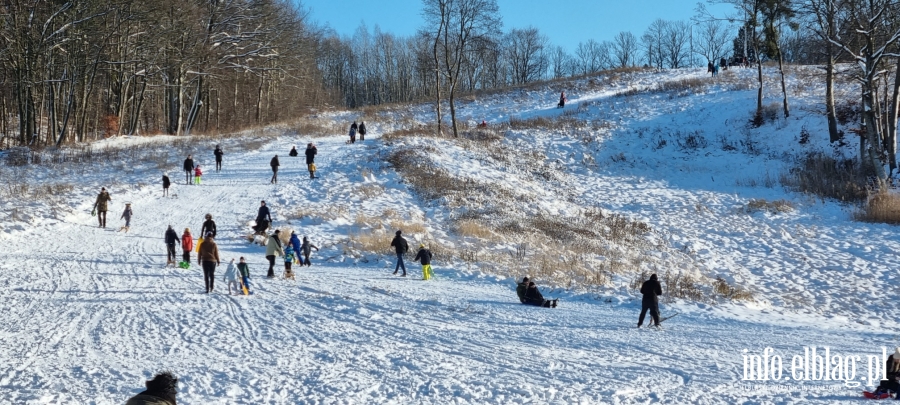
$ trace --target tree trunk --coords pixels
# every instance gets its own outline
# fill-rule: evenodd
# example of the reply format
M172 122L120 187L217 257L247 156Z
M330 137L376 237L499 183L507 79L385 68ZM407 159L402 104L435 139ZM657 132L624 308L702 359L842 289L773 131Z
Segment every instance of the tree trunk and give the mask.
M882 142L881 141L880 126L876 117L875 106L876 101L874 91L874 80L870 74L865 79L862 104L863 112L863 118L865 122L865 135L869 146L866 155L868 163L873 166L876 176L881 180L887 179L883 164L880 160ZM871 68L868 72L872 72Z
M892 175L897 168L896 151L897 147L898 121L898 114L900 114L900 57L898 55L894 82L891 99L886 108L887 129L888 131L887 135L889 148L889 157Z
M442 129L441 100L441 77L439 69L438 48L438 39L436 36L433 49L433 57L435 65L435 82L436 104L435 102L436 120L437 132L439 136L443 136Z
M755 28L754 29L754 48L757 61L758 75L757 107L757 114L761 114L763 106L763 77L761 61L760 55L759 51L758 40Z
M198 78L194 96L192 100L191 107L188 114L187 121L185 127L185 135L190 135L200 110L202 89L203 81L203 76L199 74Z
M776 43L776 51L778 54L778 59L781 83L781 87L783 95L783 110L785 118L789 118L790 113L787 94L786 89L785 78L783 66L783 56L781 52L780 46Z

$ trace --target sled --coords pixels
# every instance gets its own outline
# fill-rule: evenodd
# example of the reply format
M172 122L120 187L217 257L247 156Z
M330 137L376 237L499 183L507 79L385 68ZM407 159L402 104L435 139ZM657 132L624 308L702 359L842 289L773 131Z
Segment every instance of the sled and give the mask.
M199 252L200 246L203 242L204 240L202 237L198 239L197 244L195 248L195 252Z
M863 391L863 396L868 399L882 400L883 399L889 399L891 398L891 394L886 392L878 394L871 392Z
M183 261L178 263L178 267L184 269L189 269L190 267L190 263L188 262Z
M675 313L675 314L668 316L660 318L659 321L660 323L664 322L664 321L672 318L679 315L681 313Z

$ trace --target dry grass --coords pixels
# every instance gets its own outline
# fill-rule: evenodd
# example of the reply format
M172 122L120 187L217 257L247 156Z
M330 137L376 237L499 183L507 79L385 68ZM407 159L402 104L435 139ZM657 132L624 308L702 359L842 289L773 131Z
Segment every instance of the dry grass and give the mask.
M357 195L361 195L367 198L372 198L377 197L383 195L385 190L384 186L374 183L369 184L362 184L356 187L354 193Z
M855 219L860 221L869 222L895 224L900 224L900 196L883 188L869 197L867 202L854 214Z
M852 160L846 160L840 161L820 153L811 153L804 158L790 172L782 175L779 180L783 186L791 190L814 195L824 198L830 198L847 202L861 201L868 197L868 192L865 186L866 182L865 176L857 163Z
M749 213L759 212L761 211L773 213L785 213L793 211L794 207L792 203L786 200L782 199L772 201L768 201L764 199L751 199L745 207L745 211Z
M514 117L510 117L509 122L509 128L515 130L533 130L537 129L548 130L553 130L568 127L583 127L588 125L587 121L568 114L562 114L548 117L540 116L524 119Z
M291 130L301 136L320 137L331 136L345 133L345 125L348 129L350 125L346 125L342 122L326 118L304 118L306 119L301 119L289 125Z
M754 298L752 292L744 289L731 286L726 280L720 277L717 277L712 285L714 293L725 299L735 301L750 301Z
M351 234L349 238L350 240L349 247L358 251L380 253L387 253L391 250L390 245L393 238L393 234L380 230L367 230Z
M405 234L423 234L428 232L424 224L418 222L406 221L398 219L390 220L390 228L393 230L401 230Z
M456 233L464 237L471 237L488 240L496 236L493 231L488 227L484 225L480 221L469 219L464 219L456 222L453 229Z

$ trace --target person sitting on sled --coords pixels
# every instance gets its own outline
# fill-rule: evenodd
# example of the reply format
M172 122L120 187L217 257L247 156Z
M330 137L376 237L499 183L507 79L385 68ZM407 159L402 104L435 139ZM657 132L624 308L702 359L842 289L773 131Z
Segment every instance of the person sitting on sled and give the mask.
M525 303L531 305L550 308L550 307L555 308L557 305L557 299L551 300L546 300L542 295L533 281L529 281L527 289L525 295Z

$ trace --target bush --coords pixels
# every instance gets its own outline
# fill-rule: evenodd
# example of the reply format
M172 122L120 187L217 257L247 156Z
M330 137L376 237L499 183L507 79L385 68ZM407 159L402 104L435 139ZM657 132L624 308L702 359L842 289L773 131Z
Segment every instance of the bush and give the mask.
M751 199L745 207L746 212L750 213L764 211L774 213L783 213L793 211L793 206L789 201L781 199L782 200L769 201L762 199Z
M780 176L781 185L791 190L814 195L825 198L831 198L848 202L860 201L867 198L866 179L859 166L854 160L838 160L820 153L810 153L799 162L797 166L788 173Z
M900 224L900 195L883 188L870 196L865 204L854 215L856 219L860 221L893 224Z

